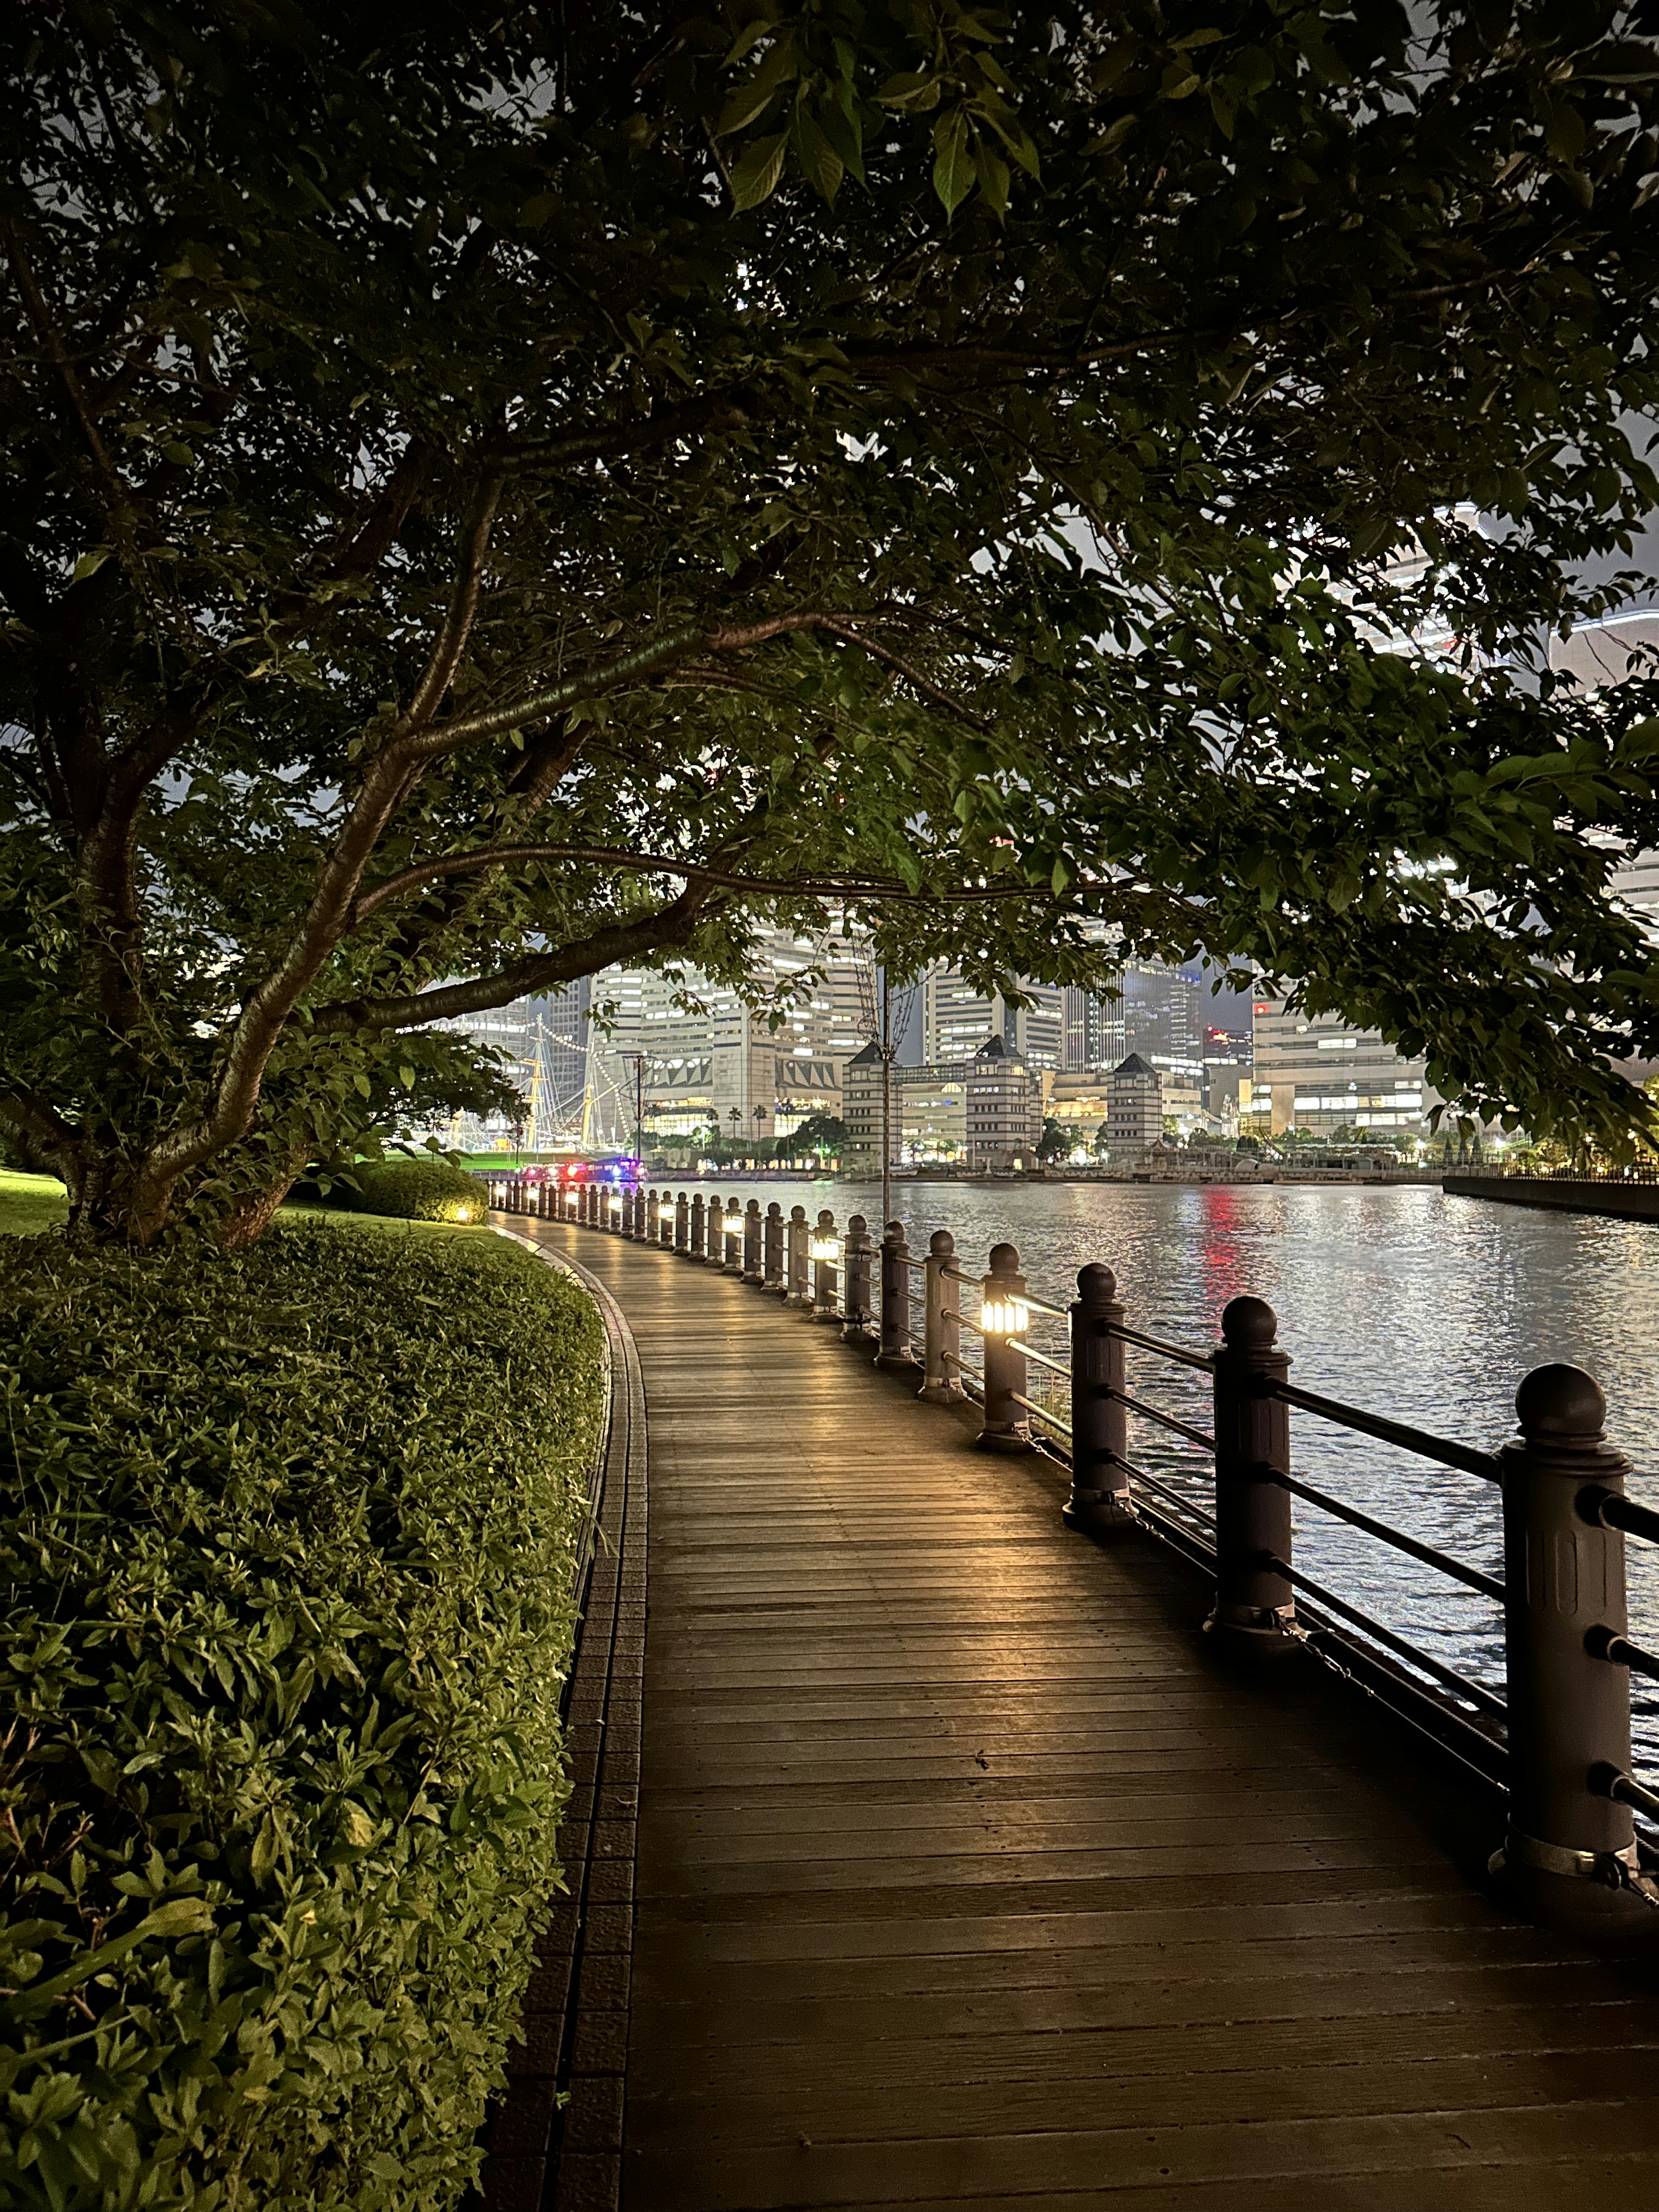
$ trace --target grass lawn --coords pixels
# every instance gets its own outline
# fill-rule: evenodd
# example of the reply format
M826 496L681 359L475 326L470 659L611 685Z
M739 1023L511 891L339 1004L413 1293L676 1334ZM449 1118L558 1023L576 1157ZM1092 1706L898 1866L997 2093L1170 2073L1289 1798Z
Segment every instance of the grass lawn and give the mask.
M53 1176L0 1170L0 1235L29 1235L62 1224L67 1217L67 1199L63 1185Z
M499 1234L486 1224L471 1225L421 1222L345 1212L312 1204L283 1206L278 1217L278 1224L320 1224L349 1234L363 1233L393 1239L471 1240L482 1261L510 1268L538 1264L516 1239ZM63 1186L52 1176L0 1170L0 1236L27 1236L62 1224L67 1215L67 1200Z

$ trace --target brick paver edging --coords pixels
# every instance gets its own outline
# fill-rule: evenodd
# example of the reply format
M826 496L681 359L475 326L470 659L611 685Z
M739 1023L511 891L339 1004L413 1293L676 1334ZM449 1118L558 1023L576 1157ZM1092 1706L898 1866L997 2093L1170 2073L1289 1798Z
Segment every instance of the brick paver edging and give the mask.
M537 1961L507 2061L508 2087L490 2115L480 2201L484 2212L615 2212L619 2191L629 2032L645 1621L647 1536L645 1410L640 1360L631 1330L615 1300L586 1269L550 1252L532 1235L524 1238L542 1259L577 1276L599 1308L605 1328L610 1373L609 1419L594 1501L598 1540L587 1569L574 1661L562 1703L573 1790L558 1839L568 1887L537 1942Z

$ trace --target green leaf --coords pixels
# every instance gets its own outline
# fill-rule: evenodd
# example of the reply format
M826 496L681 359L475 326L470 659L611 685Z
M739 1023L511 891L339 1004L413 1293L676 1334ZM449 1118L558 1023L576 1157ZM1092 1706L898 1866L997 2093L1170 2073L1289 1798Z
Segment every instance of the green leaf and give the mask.
M844 164L815 121L801 109L797 111L793 125L798 155L805 177L825 201L832 205L844 174Z
M765 202L775 191L782 171L787 134L781 133L750 143L732 169L732 185L735 207L741 212Z
M940 118L933 132L936 155L933 174L933 190L948 216L952 215L973 188L975 173L966 115L963 110L957 109Z

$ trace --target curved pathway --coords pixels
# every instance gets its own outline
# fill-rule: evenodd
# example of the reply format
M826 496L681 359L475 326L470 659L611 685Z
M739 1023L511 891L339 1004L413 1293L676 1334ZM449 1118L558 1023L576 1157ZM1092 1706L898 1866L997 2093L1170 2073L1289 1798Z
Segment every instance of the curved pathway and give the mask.
M1372 1707L1308 1669L1265 1682L1230 1676L1205 1647L1201 1579L1148 1540L1099 1549L1062 1528L1057 1472L1046 1462L976 1455L960 1422L770 1297L671 1255L561 1224L511 1224L579 1263L615 1297L635 1339L647 1409L652 1510L631 1990L624 1978L625 2099L569 2116L558 2212L620 2202L623 2212L781 2212L790 2207L912 2207L912 2212L1573 2212L1593 2194L1632 2205L1659 2200L1659 2008L1649 1975L1598 1963L1505 1914L1476 1885L1499 1824L1496 1805L1427 1769Z

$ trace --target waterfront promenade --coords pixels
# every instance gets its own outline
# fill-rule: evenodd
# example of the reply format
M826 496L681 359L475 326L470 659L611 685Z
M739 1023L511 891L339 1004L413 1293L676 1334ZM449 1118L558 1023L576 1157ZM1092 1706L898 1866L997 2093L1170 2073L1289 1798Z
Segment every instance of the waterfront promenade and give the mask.
M610 2094L579 2081L550 2208L621 2203L627 2212L778 2212L793 2206L1104 2208L1571 2208L1590 2191L1638 2203L1659 2189L1659 2002L1646 1970L1602 1963L1506 1914L1480 1887L1502 1820L1494 1801L1435 1771L1361 1698L1295 1663L1274 1683L1226 1672L1200 1633L1207 1594L1199 1573L1138 1536L1106 1550L1062 1528L1059 1472L1045 1462L975 1454L964 1426L770 1297L667 1253L557 1223L513 1226L584 1269L614 1298L636 1343L647 1421L650 1534L636 1850L605 1894L632 1893L632 1974L610 1958L584 1994L573 2044L612 2052ZM529 2174L498 2161L489 2202L521 2203Z

